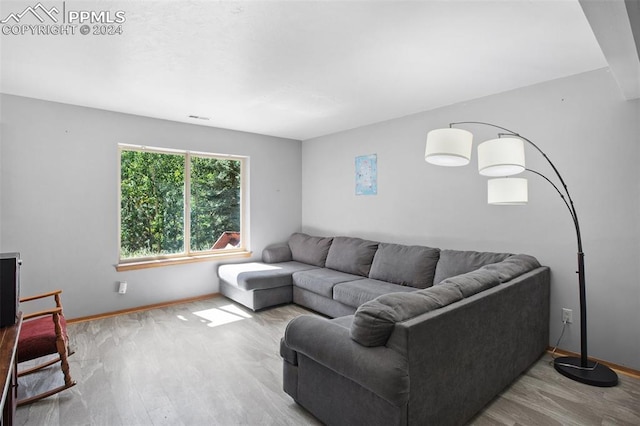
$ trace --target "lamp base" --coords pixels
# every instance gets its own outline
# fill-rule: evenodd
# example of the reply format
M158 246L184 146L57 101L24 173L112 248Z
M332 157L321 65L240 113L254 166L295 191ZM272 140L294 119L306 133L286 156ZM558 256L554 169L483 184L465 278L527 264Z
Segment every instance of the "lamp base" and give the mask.
M586 369L581 368L581 358L577 357L559 357L554 360L554 366L557 371L563 375L571 379L588 385L602 387L612 387L618 385L618 377L616 373L608 367L602 364L588 360Z

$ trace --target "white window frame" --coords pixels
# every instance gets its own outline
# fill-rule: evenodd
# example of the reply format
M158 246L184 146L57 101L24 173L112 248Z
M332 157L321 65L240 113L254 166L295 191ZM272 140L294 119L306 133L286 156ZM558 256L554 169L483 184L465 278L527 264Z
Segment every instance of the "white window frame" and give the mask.
M118 263L115 268L120 271L194 262L219 259L225 257L250 257L249 245L248 214L249 187L248 182L249 157L245 156L153 147L143 145L123 144L118 144L117 178L118 244ZM121 183L121 164L123 151L136 151L180 155L185 156L184 204L184 220L183 229L184 251L180 253L143 257L121 259L121 202L122 198ZM190 251L190 221L191 217L190 204L190 169L192 156L240 161L241 168L240 217L240 247L200 251Z

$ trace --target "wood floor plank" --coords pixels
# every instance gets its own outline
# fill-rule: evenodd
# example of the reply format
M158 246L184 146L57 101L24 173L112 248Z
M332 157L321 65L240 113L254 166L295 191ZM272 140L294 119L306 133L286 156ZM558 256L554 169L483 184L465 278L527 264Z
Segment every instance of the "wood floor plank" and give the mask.
M316 425L321 424L282 391L282 362L279 355L279 341L289 320L309 311L293 304L255 313L221 297L193 302L68 325L69 333L76 352L70 359L71 372L78 385L61 393L17 410L17 425L110 425L189 425ZM497 397L471 421L471 425L640 425L640 380L621 376L620 385L614 388L595 388L572 381L558 374L549 363L551 356L545 355L531 369ZM23 396L62 383L62 374L50 369L19 379L19 396Z

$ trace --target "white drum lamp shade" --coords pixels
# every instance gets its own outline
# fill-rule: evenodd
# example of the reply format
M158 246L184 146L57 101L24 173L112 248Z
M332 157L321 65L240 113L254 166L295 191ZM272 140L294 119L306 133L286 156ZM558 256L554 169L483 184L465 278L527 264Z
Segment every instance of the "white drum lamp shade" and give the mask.
M488 180L488 204L497 205L525 205L528 201L528 190L527 179L523 178L497 178Z
M520 173L525 170L525 163L524 144L521 139L513 138L499 138L486 141L478 145L478 167L480 175L495 177L501 177L514 175Z
M472 149L472 142L473 136L471 132L462 129L450 128L431 130L427 136L425 155L425 161L435 165L446 166L462 166L467 165L470 161Z

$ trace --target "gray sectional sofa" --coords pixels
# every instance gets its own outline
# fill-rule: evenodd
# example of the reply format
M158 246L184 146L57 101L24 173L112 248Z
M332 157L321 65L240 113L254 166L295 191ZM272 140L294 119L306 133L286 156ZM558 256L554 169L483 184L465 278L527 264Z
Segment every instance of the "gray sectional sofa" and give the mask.
M292 235L287 243L267 247L263 253L263 262L221 265L219 271L221 293L255 310L292 301L328 316L302 315L288 324L280 349L283 360L283 385L286 393L324 423L332 425L455 425L465 423L541 356L548 344L549 292L549 269L541 266L532 256L452 250L382 243L349 237L321 238L298 233Z
M288 242L269 246L263 252L261 262L219 265L220 290L223 295L254 310L291 302L304 306L331 317L354 314L360 305L381 295L394 292L408 292L432 286L440 253L440 249L418 246L409 246L382 243L351 237L324 238L295 233L290 237ZM476 269L475 261L495 262L504 259L508 255L496 254L479 254L482 258L458 267L462 274L464 268ZM441 270L439 278L445 278L445 274L456 272Z

